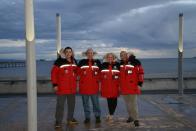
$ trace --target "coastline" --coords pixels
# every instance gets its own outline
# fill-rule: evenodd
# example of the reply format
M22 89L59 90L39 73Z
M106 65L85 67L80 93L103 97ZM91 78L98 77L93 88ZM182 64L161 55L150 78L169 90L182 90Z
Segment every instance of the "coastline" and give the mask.
M173 73L156 73L154 74L146 74L144 77L144 83L143 87L141 87L142 92L145 93L150 93L154 94L156 93L160 94L165 93L178 93L178 79L177 74ZM2 77L1 75L0 80L0 94L25 94L26 92L26 78L24 77ZM54 93L50 82L50 77L46 76L38 76L37 79L37 92L43 94L48 94ZM184 85L185 93L196 93L196 72L194 73L184 73Z

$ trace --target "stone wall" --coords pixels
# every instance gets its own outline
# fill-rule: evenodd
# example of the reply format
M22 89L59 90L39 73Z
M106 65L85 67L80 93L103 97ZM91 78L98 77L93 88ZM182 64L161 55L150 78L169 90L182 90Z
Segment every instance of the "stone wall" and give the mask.
M142 88L141 87L142 91L159 91L166 90L164 91L176 90L177 92L178 88L178 79L175 77L151 77L149 76L145 78L144 84ZM9 94L26 93L27 88L26 87L26 81L24 78L20 78L14 77L16 78L0 78L0 94ZM38 93L53 93L52 86L48 77L39 77L37 81L37 85ZM184 89L196 90L196 77L191 76L193 77L185 77L184 80Z

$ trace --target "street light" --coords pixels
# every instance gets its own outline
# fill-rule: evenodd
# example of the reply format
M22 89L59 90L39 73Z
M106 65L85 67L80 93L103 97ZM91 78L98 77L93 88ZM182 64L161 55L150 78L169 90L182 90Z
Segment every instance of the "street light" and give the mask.
M56 16L56 34L57 32L56 37L57 41L56 39L57 53L57 59L59 57L61 46L61 17L59 13L57 13Z
M34 23L33 0L25 0L25 30L26 48L26 53L27 77L27 102L28 124L28 131L37 131L37 96L36 77L36 68L35 49L35 38Z
M179 16L179 37L178 52L178 86L179 94L182 95L183 95L184 91L183 93L183 13L180 13Z

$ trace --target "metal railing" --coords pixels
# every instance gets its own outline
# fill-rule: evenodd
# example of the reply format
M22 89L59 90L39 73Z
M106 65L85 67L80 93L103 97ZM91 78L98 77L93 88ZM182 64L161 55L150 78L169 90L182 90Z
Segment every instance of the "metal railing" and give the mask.
M12 68L21 67L25 67L25 62L17 62L13 61L15 62L0 62L0 68Z

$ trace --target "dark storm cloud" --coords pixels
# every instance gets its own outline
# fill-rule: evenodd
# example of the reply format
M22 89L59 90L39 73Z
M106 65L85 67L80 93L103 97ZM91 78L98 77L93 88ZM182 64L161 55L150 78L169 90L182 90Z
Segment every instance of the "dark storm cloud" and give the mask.
M133 47L143 49L147 48L152 49L156 47L163 48L168 48L173 47L177 43L178 37L178 16L179 12L183 12L185 16L184 33L184 40L187 45L192 42L196 41L195 32L196 29L193 23L196 22L196 17L194 13L192 13L196 11L196 1L185 2L171 2L163 4L155 5L151 5L137 9L133 9L126 13L116 17L116 18L103 24L94 31L97 32L97 36L101 36L102 39L107 39L116 40L117 44L121 42L123 46L126 46L126 43L133 43ZM138 43L135 46L134 43Z
M77 0L73 1L67 0L34 0L34 4L36 32L38 38L44 38L55 37L55 15L58 11L62 16L62 31L67 32L71 32L74 40L74 33L76 33L84 30L88 30L92 28L98 24L111 19L116 16L122 13L127 11L132 8L135 8L146 5L146 3L150 4L153 3L157 3L161 0L154 2L151 0L147 0L144 2L125 0L120 2L117 0L106 0L108 1L102 0ZM18 0L12 1L2 0L0 8L1 12L0 11L1 23L0 21L1 34L0 38L16 38L16 39L24 37L24 1Z
M19 0L13 1L1 0L0 11L0 39L4 38L2 39L22 38L24 35L24 20L23 15L24 17L23 6L23 1Z
M101 51L107 51L110 49L115 48L116 51L123 47L137 50L141 54L145 54L144 51L148 51L146 55L151 54L159 56L156 51L160 49L168 50L168 52L172 52L170 49L175 50L178 44L178 13L183 12L185 17L184 28L184 47L187 49L195 49L196 47L195 43L196 39L196 26L194 26L196 22L196 1L192 0L114 0L34 0L35 22L36 38L39 40L36 40L36 49L40 56L43 54L51 54L52 51L54 56L56 47L55 44L56 32L55 28L56 24L55 14L60 12L62 21L62 46L72 46L77 49L78 52L85 48L93 47ZM1 0L0 11L0 39L4 39L11 40L16 46L17 44L12 40L24 39L24 1L20 0L11 1L7 0ZM167 57L172 57L174 53L169 53ZM6 52L3 47L0 51L1 53ZM155 53L149 53L154 51L152 50L156 50ZM7 51L12 48L6 48ZM0 43L0 45L4 43Z

